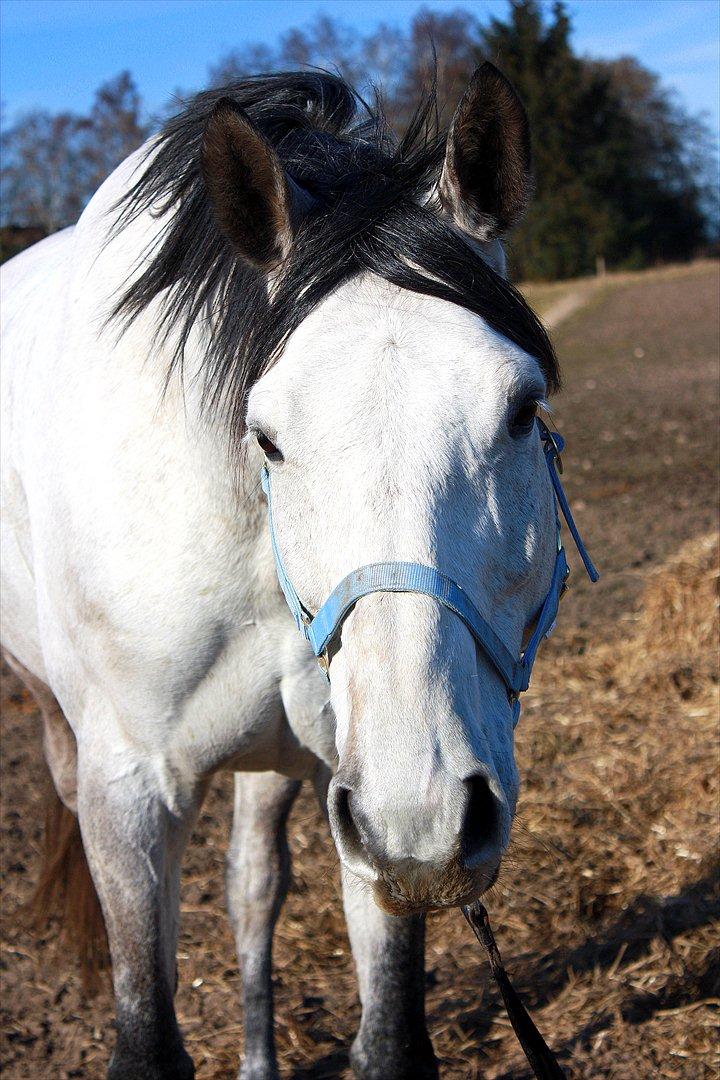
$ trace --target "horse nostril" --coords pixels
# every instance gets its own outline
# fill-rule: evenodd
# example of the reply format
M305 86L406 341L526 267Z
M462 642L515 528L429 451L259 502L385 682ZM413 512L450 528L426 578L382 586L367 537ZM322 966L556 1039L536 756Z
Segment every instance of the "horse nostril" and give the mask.
M469 794L461 835L461 860L466 867L471 868L483 862L499 856L501 847L501 811L497 798L490 789L487 778L482 775L475 775L465 781Z
M332 831L339 854L345 863L361 877L376 876L353 811L352 801L353 793L351 789L333 781L328 792L328 806Z

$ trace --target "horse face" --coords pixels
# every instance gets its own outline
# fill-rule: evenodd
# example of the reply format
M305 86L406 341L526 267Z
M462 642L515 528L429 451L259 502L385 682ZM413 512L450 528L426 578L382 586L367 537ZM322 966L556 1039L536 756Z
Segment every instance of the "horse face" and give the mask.
M556 546L553 496L532 416L546 388L538 364L471 313L447 302L407 292L369 275L346 284L315 310L293 335L278 363L254 386L246 422L267 453L272 476L275 527L286 569L305 606L315 611L347 572L375 561L410 561L432 566L457 581L515 655L550 585ZM330 661L330 696L335 716L338 766L329 794L331 825L341 858L356 874L373 884L378 902L388 911L401 914L468 901L492 884L508 839L518 791L511 712L506 687L461 621L441 605L422 595L377 593L360 600L345 622Z
M549 588L555 553L554 500L533 418L533 403L546 395L539 365L467 308L424 295L459 267L460 294L496 287L467 257L468 246L503 270L497 241L521 215L530 191L530 143L526 113L508 81L487 62L475 72L450 124L440 171L433 151L420 172L402 148L392 163L358 150L340 167L341 144L325 165L332 181L299 186L313 155L322 155L325 137L287 169L275 147L235 102L225 97L214 104L202 141L202 174L216 224L237 256L264 277L280 326L290 301L312 310L279 339L275 365L253 384L245 420L267 455L272 481L276 533L286 570L307 609L317 609L346 573L372 562L407 561L433 566L462 586L511 651L520 653L523 634ZM493 881L508 838L517 795L511 713L505 686L458 617L423 595L377 593L360 600L344 623L329 665L331 702L335 713L338 766L329 795L331 822L341 858L372 885L384 908L399 913L462 902L477 895ZM419 265L426 288L404 290L388 282L406 282ZM312 286L311 268L342 285L324 292ZM517 303L512 318L529 321ZM507 333L521 341L507 317ZM361 265L367 274L348 278ZM412 207L406 184L414 184Z

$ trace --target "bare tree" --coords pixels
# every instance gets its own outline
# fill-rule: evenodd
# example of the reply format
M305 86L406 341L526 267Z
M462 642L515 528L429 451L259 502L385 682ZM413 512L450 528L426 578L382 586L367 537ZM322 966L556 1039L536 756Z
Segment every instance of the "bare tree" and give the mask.
M2 224L39 226L48 234L76 221L84 206L105 177L134 149L147 137L149 129L142 119L140 98L131 76L126 71L98 88L90 113L84 116L68 112L54 114L40 110L25 115L5 132L1 145L0 181L2 189Z
M78 118L69 113L51 114L44 111L35 111L25 116L4 135L2 141L2 166L0 173L2 184L2 211L4 223L39 226L48 234L76 219L82 207L82 197L77 183L81 159Z
M449 122L452 111L467 87L469 80L481 57L481 26L474 16L461 10L451 10L442 13L422 9L413 20L404 50L401 73L393 99L391 113L394 123L401 128L407 123L424 91L436 81L438 109L442 121Z
M276 48L258 44L231 51L209 70L209 86L222 86L234 80L251 75L301 67L313 67L338 72L363 94L371 94L377 86L393 99L402 80L410 39L406 33L382 24L370 35L362 37L328 16L321 16L307 29L294 28L281 37Z
M98 90L88 118L82 130L84 177L86 188L92 193L112 170L146 139L149 133L148 125L142 119L141 99L131 75L126 71L101 86Z

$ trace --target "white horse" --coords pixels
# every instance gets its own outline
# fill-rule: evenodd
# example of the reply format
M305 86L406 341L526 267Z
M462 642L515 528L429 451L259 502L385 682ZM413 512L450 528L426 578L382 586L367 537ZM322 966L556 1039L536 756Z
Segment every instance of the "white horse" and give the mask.
M399 146L338 78L320 74L288 74L249 80L198 97L104 183L75 226L36 245L3 267L3 645L10 662L35 693L44 716L46 754L59 798L76 817L111 945L118 1037L108 1075L116 1080L166 1080L194 1075L174 1014L180 863L210 775L220 767L235 770L235 813L228 867L228 901L242 967L245 1015L244 1080L277 1078L272 1022L271 941L288 882L287 815L303 779L312 780L326 805L342 864L345 905L363 1009L351 1059L358 1078L436 1077L438 1071L423 1017L423 911L476 898L494 881L510 832L518 792L511 705L505 684L460 618L424 595L376 593L358 602L344 623L325 676L291 621L276 579L258 470L265 459L272 475L275 525L287 573L310 612L356 566L389 559L420 562L454 577L514 655L548 591L557 555L554 498L534 420L536 407L559 381L552 348L537 320L505 279L500 237L525 207L529 184L529 143L525 111L503 76L487 63L477 71L444 139L426 136L426 109Z

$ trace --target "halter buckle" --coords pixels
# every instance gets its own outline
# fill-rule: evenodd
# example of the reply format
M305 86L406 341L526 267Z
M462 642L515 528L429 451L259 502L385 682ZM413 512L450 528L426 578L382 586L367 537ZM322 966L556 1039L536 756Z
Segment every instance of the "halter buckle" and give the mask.
M552 447L554 460L559 474L563 474L563 465L561 453L561 446L555 437L556 433L549 428L546 427L545 434L546 441Z

